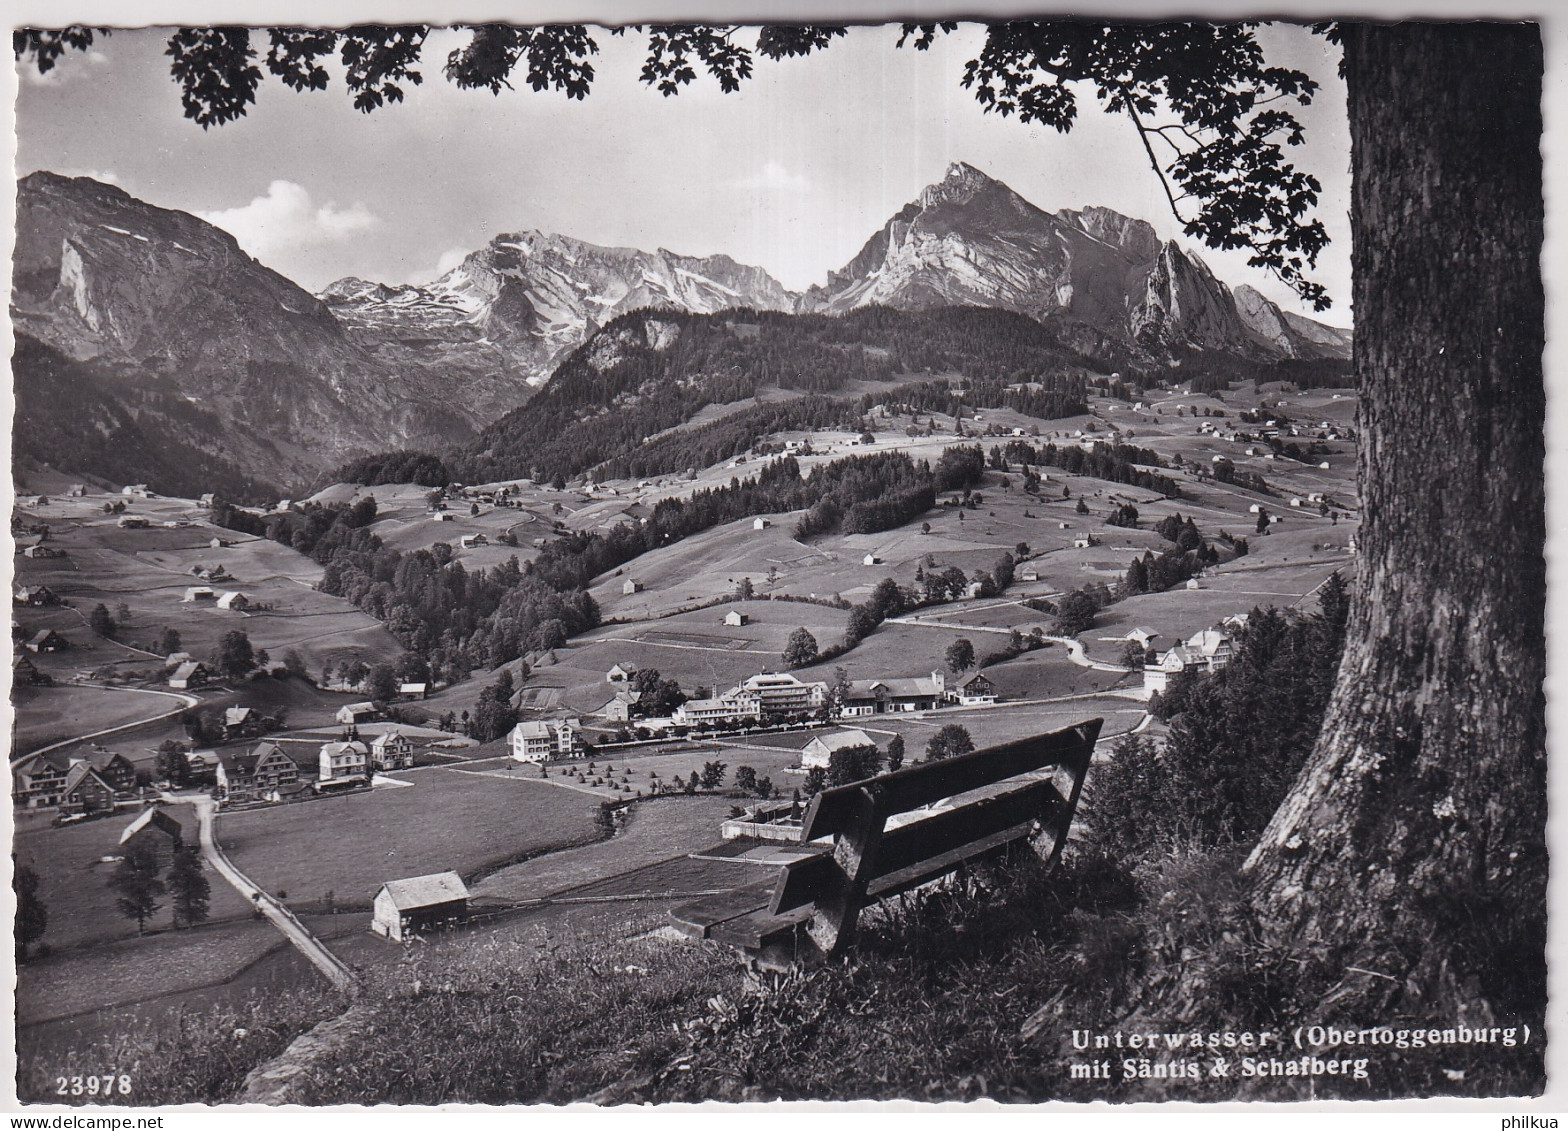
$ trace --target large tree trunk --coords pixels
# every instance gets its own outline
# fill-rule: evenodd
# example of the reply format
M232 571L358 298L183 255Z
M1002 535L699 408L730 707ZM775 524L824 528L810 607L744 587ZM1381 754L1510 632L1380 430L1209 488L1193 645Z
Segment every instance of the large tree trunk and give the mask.
M1323 1008L1332 1014L1360 1005L1436 1008L1452 1016L1539 1015L1545 1004L1544 441L1541 112L1542 53L1534 25L1348 25L1343 32L1353 163L1355 365L1360 389L1360 483L1364 509L1357 586L1343 665L1315 752L1248 861L1255 909L1269 934L1314 956L1338 981Z

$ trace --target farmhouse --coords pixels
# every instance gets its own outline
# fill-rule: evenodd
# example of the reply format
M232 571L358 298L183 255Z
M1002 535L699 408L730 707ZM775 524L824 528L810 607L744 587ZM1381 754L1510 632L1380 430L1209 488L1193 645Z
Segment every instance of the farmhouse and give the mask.
M947 693L949 699L957 704L965 706L993 704L997 701L998 694L994 684L981 672L975 671L961 678Z
M45 585L36 586L20 586L15 590L14 603L30 607L40 607L51 606L59 603L59 597Z
M47 686L51 684L52 680L38 671L37 667L30 661L24 653L17 653L13 658L13 687L26 686Z
M182 603L191 603L205 601L214 601L218 598L216 593L210 586L194 586L185 589Z
M1015 572L1015 579L1019 581L1028 582L1035 582L1039 580L1039 572L1037 567L1031 564L1020 567Z
M460 548L469 549L489 545L488 537L481 533L465 535L460 538Z
M1109 642L1135 642L1141 647L1147 648L1152 640L1160 634L1140 627L1135 627L1123 635L1116 637L1105 637L1099 638Z
M378 771L407 769L413 767L413 742L399 730L393 729L375 737L370 744L370 759L372 767Z
M46 629L40 631L27 640L26 648L35 653L51 653L63 650L69 647L69 642L61 635L53 630Z
M393 941L401 941L409 934L417 931L454 926L467 921L469 892L456 871L436 874L386 882L374 898L371 931Z
M318 784L330 785L364 779L369 761L369 750L364 742L355 739L324 744L320 749Z
M204 686L209 680L209 670L198 661L187 661L178 666L168 680L168 686L173 689L184 690Z
M808 769L815 768L829 768L831 754L835 751L862 746L875 746L874 742L864 731L851 728L829 734L816 736L803 748L802 765Z
M628 578L623 582L622 589L623 595L631 595L643 591L643 584L632 578Z
M932 672L929 677L859 680L851 682L850 689L843 702L841 714L847 717L857 717L888 713L907 712L935 709L941 705L946 694L945 677L942 672Z
M518 762L541 763L556 758L568 758L581 751L584 746L577 728L571 720L532 720L518 723L508 735L512 758Z
M872 553L867 553L862 560L862 566L872 566L882 564L882 558Z
M627 682L636 674L637 668L633 665L623 665L618 663L606 672L606 682Z
M758 517L753 520L753 530L758 531L766 529L771 526L771 522L768 518Z
M68 556L67 551L42 544L29 546L23 550L24 556L33 559L63 558Z
M619 692L596 713L607 721L612 722L629 722L631 717L631 709L636 704L638 697L629 692Z
M236 611L244 611L250 608L251 602L248 596L241 591L224 592L216 601L220 608Z
M150 521L146 517L127 515L122 515L118 520L117 525L123 529L141 529L150 527Z
M253 708L243 707L230 707L225 710L224 723L226 734L231 738L249 726L259 726L261 719L260 713Z
M424 682L407 682L399 685L398 698L402 700L422 700L428 697L428 684Z
M729 611L722 620L725 626L738 627L747 625L750 620L749 614L737 611Z
M150 836L155 833L163 835L174 848L183 846L183 829L179 821L173 817L160 805L152 805L142 811L121 833L117 844L124 846L144 834Z
M337 721L345 726L355 726L361 723L374 721L380 718L380 713L372 702L361 702L353 704L346 705L338 710L334 716Z

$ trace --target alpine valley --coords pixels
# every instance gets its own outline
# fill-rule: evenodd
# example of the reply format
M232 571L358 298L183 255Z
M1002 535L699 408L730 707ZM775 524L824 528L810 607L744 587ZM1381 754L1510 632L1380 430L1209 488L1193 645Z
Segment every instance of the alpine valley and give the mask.
M658 414L622 412L617 425L631 444L683 423L710 405L753 397L762 386L859 399L858 377L930 378L911 362L922 335L941 340L938 363L970 376L961 308L987 308L1028 342L1028 375L1078 379L1120 372L1215 367L1235 377L1250 368L1347 359L1349 333L1284 311L1249 287L1228 288L1191 252L1158 237L1150 224L1100 208L1047 213L970 165L956 164L885 224L850 262L804 294L789 292L763 270L728 259L603 246L527 229L498 235L441 278L417 287L343 278L314 296L245 253L230 234L187 213L160 208L97 181L38 171L19 182L12 316L16 334L16 467L42 466L189 495L215 490L243 500L304 488L355 456L399 450L438 450L484 470L527 475L529 467L495 466L515 411L544 388L553 420L582 423L610 409L657 403ZM727 326L764 324L781 350L810 340L809 358L755 349L723 354L724 373L710 372L721 354L705 347L669 354L682 363L641 368L636 381L610 380L631 341L659 354L715 314ZM847 317L864 349L819 348ZM866 326L895 335L902 348L864 338ZM876 373L862 373L866 356L881 360ZM556 389L556 373L578 375Z

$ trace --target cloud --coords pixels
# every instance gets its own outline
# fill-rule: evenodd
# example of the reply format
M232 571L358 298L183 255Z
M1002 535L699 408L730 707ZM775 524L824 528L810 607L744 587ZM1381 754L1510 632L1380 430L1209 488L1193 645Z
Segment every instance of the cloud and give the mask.
M454 246L443 252L438 259L434 277L439 277L454 269L462 263L470 253L468 248Z
M317 206L306 188L296 183L280 179L272 181L266 193L237 208L197 213L199 217L229 232L248 253L264 262L271 256L325 242L339 242L378 226L382 221L360 201L343 208L330 201Z
M65 175L78 176L84 176L103 183L118 186L122 183L118 174L111 170L88 169L77 172L72 172Z
M803 174L792 173L776 160L768 160L760 172L739 181L739 187L752 191L797 194L804 194L811 189L811 181Z
M16 65L21 83L26 86L44 88L58 88L74 82L88 73L76 61L83 59L93 67L107 67L111 62L109 56L95 48L82 53L72 50L64 51L47 73L41 73L33 60L17 61Z

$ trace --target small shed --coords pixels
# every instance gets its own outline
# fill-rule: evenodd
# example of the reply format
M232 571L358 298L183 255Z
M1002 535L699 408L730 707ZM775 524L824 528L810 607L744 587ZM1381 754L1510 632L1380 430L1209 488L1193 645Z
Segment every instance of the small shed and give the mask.
M459 875L451 871L442 873L390 881L383 885L373 901L372 932L399 942L412 932L454 926L467 921L469 893Z
M221 608L237 611L244 611L250 608L250 598L241 591L224 592L218 599L217 604Z
M213 601L217 600L217 594L211 587L205 586L186 587L182 603L191 603L203 601Z
M628 578L623 582L622 589L623 595L631 595L643 591L643 584L632 578Z
M730 611L725 615L723 623L727 626L736 627L748 625L750 619L749 614L737 611Z
M878 556L872 553L868 553L863 556L862 562L863 566L872 566L882 564L882 559Z
M753 520L753 529L757 531L761 531L771 526L771 522L768 518L758 517Z

